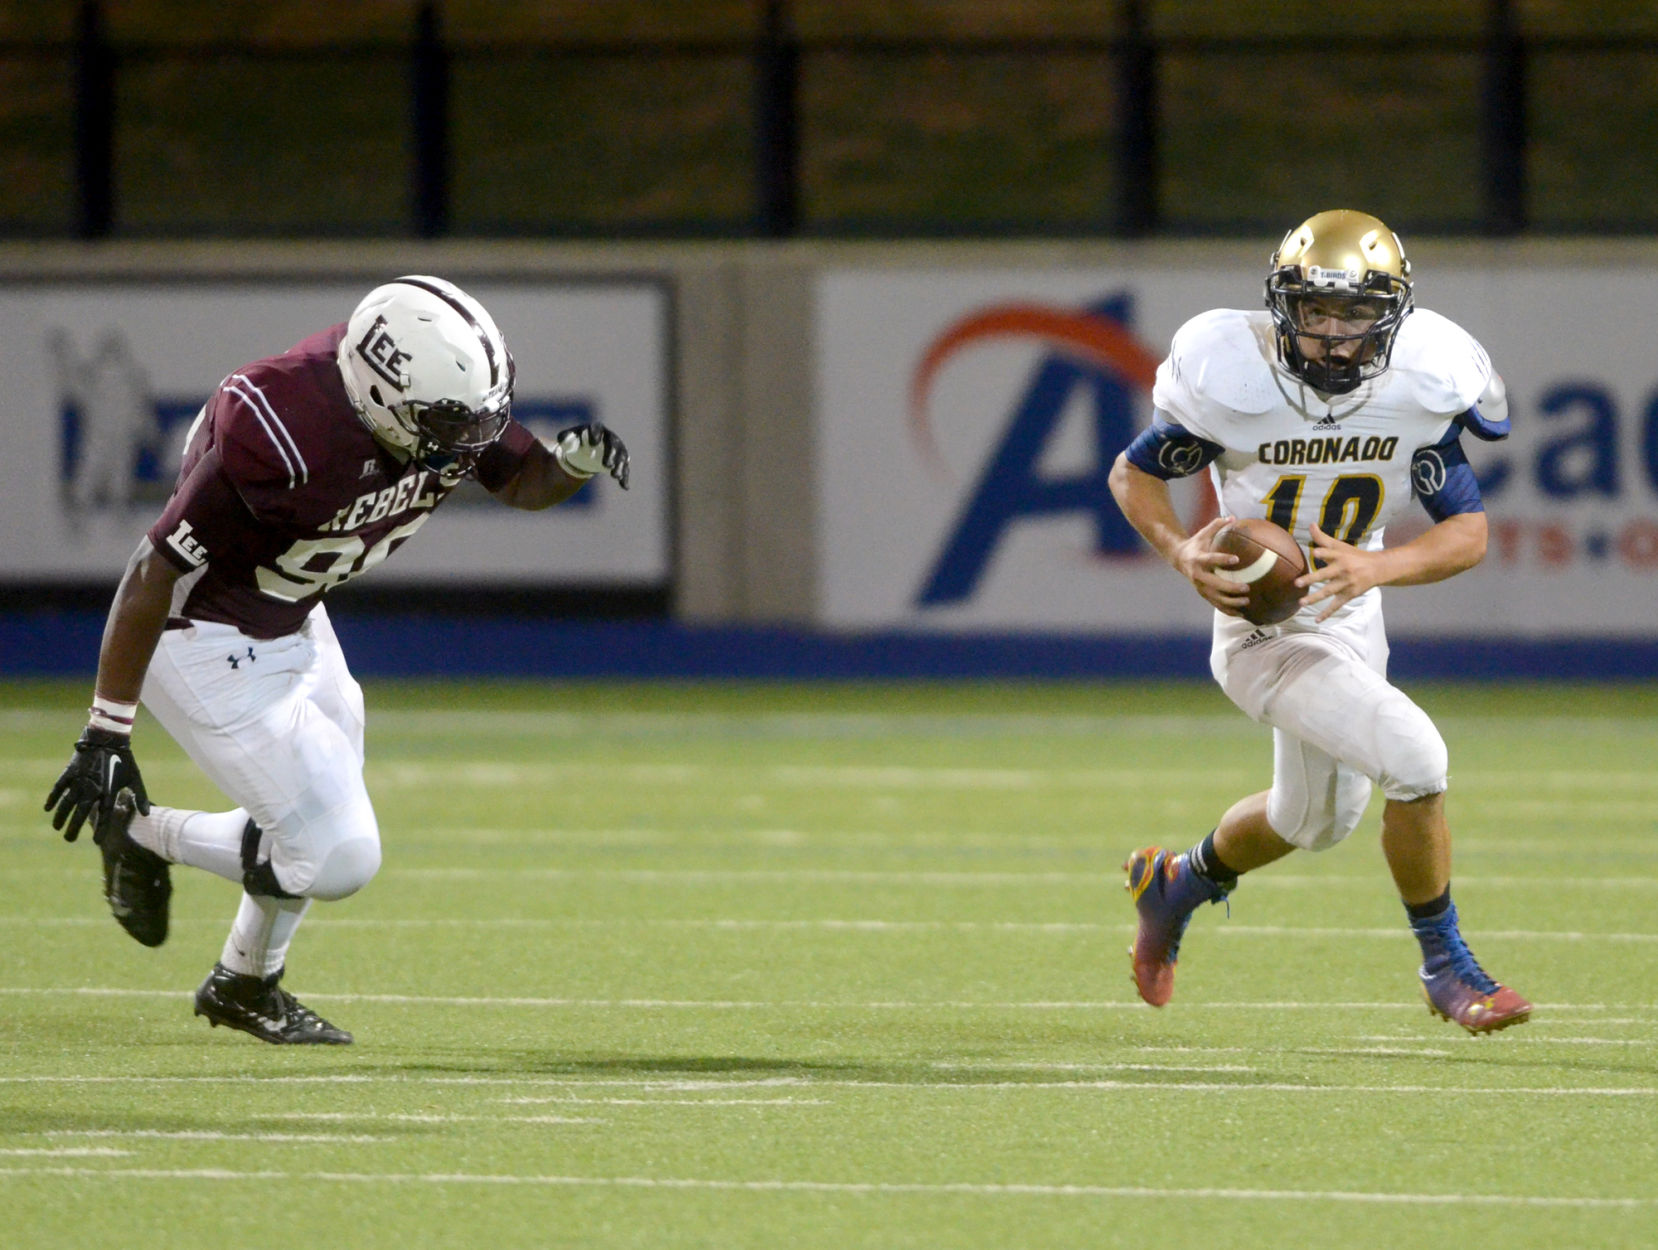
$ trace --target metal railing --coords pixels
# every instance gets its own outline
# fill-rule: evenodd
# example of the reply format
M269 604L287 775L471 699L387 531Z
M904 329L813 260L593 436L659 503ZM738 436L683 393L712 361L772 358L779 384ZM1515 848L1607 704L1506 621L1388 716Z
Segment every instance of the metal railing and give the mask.
M1114 176L1111 205L1102 205L1100 232L1119 237L1146 237L1170 228L1159 177L1163 156L1163 65L1170 55L1321 50L1317 38L1180 38L1153 34L1144 0L1125 0L1115 33L1098 38L936 40L851 38L803 40L794 25L788 0L762 0L754 38L675 45L680 53L746 58L751 71L751 215L731 232L769 238L795 237L803 230L801 91L803 57L827 53L904 54L933 50L962 52L1077 53L1107 56L1114 69L1115 148L1105 159ZM1384 38L1370 42L1370 50L1406 54L1426 50L1479 56L1477 232L1492 236L1516 236L1533 224L1528 202L1528 65L1537 50L1658 52L1658 40L1634 38L1527 38L1519 27L1512 0L1489 0L1483 34L1477 41L1452 37ZM421 237L447 237L453 230L452 72L457 51L445 41L439 0L419 4L406 45L340 48L340 52L404 59L409 100L408 230ZM86 239L108 238L119 219L116 184L118 79L133 54L112 42L98 0L83 0L73 42L75 214L72 233ZM562 42L545 45L564 55L660 54L669 45ZM212 49L192 48L192 56L212 55Z

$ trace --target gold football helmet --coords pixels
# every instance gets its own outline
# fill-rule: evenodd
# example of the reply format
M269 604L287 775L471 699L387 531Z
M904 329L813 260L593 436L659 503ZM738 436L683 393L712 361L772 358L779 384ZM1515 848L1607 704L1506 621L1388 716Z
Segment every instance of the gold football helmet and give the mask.
M1411 267L1397 236L1378 218L1354 210L1330 210L1315 215L1288 232L1273 255L1265 287L1266 304L1274 320L1279 363L1315 389L1329 395L1349 392L1386 370L1397 331L1412 307Z

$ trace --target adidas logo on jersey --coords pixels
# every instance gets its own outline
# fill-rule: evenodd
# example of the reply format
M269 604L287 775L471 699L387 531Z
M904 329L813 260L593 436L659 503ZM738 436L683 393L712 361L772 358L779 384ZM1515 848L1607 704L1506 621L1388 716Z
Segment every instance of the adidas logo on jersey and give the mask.
M1340 429L1340 423L1338 419L1333 415L1327 415L1316 423L1313 428L1316 431L1332 431Z

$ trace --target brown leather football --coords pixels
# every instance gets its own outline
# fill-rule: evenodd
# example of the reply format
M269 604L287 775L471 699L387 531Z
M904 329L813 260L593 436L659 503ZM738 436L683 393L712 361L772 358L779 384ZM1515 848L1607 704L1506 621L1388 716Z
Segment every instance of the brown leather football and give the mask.
M1246 585L1250 601L1240 610L1243 617L1256 625L1278 624L1294 615L1307 588L1296 587L1294 580L1306 571L1305 555L1292 534L1270 521L1256 518L1239 518L1216 533L1212 547L1239 557L1237 565L1215 569L1221 577Z

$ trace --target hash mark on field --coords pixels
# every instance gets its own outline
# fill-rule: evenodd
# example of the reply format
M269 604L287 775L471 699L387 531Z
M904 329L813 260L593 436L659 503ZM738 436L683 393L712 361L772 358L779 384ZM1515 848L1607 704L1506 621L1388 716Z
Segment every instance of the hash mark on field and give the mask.
M378 1173L243 1171L224 1169L50 1168L0 1168L0 1175L75 1178L377 1184L472 1185L625 1188L763 1193L794 1192L887 1195L949 1195L993 1197L1101 1198L1290 1202L1324 1202L1424 1206L1499 1206L1627 1209L1652 1207L1658 1199L1643 1197L1376 1192L1317 1190L1205 1188L1190 1189L1033 1183L758 1180L621 1176L617 1177L444 1173Z

